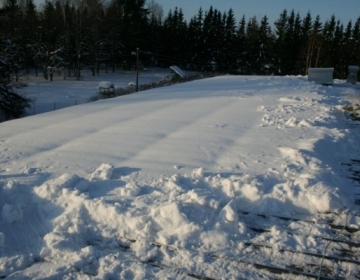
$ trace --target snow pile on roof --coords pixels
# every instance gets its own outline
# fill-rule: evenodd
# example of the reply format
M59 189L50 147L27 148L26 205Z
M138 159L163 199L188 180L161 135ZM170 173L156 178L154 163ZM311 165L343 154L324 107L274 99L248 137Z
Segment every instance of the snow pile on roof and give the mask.
M114 87L114 84L112 82L108 81L101 81L98 86L99 88L103 88L106 89L112 87Z
M1 124L0 152L0 276L8 279L31 278L83 279L87 277L99 279L166 279L199 277L237 279L273 278L271 272L258 269L268 265L285 268L307 265L307 273L318 273L323 252L334 232L328 223L345 222L354 229L359 229L359 206L355 205L356 190L344 163L360 158L358 146L360 138L359 131L350 129L341 107L351 97L356 98L356 88L327 87L307 82L305 77L242 77L224 76L161 88L69 108ZM354 259L332 263L330 258L324 261L325 270L348 279L360 273ZM336 244L331 244L327 252L338 257Z

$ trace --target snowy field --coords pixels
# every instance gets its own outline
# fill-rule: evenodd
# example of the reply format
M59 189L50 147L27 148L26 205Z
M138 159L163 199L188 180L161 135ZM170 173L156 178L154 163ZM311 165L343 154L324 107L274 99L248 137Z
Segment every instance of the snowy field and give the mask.
M341 106L357 102L360 94L359 87L337 81L334 86L326 87L308 82L306 77L272 77L221 76L146 91L71 107L0 124L0 278L11 279L291 279L360 279L360 216L358 176L360 172L360 123L347 119ZM38 96L37 102L54 102L52 98L69 98L95 94L97 81L85 80L78 82L65 80L50 82L32 82L24 91Z
M65 70L60 73L55 72L53 81L44 79L41 72L38 73L38 77L36 77L35 72L31 70L30 74L21 77L22 81L26 82L30 86L21 90L22 93L32 98L35 102L31 108L27 109L27 115L33 115L56 110L71 106L87 103L90 99L97 95L99 83L103 81L109 81L113 83L115 87L125 89L132 85L136 85L136 71L123 71L117 70L113 72L109 69L107 73L102 68L99 75L92 76L91 70L81 70L81 78L78 82L74 77L65 79L64 80ZM139 71L139 85L155 83L165 79L171 74L171 69L152 68Z

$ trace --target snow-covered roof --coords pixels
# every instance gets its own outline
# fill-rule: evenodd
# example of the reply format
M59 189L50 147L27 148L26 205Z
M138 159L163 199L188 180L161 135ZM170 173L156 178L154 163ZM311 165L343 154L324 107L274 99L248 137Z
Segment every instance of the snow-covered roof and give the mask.
M104 89L109 88L114 87L114 86L113 82L109 81L101 81L98 86L100 88L106 88Z
M174 71L176 73L182 78L186 77L186 73L181 69L177 66L175 64L174 66L170 66L170 69Z

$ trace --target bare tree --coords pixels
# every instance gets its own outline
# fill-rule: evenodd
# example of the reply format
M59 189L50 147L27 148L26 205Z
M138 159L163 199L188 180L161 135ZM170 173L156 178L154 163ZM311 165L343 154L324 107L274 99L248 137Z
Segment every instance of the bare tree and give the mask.
M162 23L164 14L162 5L161 5L153 0L152 0L147 3L148 14L150 22L160 24Z

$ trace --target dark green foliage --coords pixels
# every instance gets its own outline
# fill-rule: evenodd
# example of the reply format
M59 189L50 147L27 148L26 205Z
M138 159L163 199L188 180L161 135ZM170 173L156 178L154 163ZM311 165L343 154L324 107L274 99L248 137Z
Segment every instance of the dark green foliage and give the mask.
M335 67L335 78L346 78L348 65L359 65L360 57L360 18L355 22L342 23L333 16L323 23L318 15L313 17L309 11L303 19L294 10L290 11L284 10L274 23L270 23L267 16L260 18L243 16L238 23L232 9L224 13L212 7L205 11L201 7L188 23L180 7L170 10L164 19L162 7L153 0L111 0L107 1L95 0L56 0L52 1L48 0L37 9L33 0L4 0L0 10L0 40L5 41L9 40L14 43L11 47L12 56L7 58L14 72L19 66L25 69L34 68L42 68L45 78L52 80L53 70L59 67L66 69L66 75L80 78L82 68L92 69L93 75L99 74L100 64L111 67L114 72L118 66L129 70L135 68L136 61L135 50L140 48L140 64L167 67L175 64L185 69L226 73L253 74L306 75L308 67Z
M161 35L163 39L161 41L159 62L162 67L167 67L173 64L176 64L184 68L188 62L186 57L187 41L187 24L184 18L183 10L176 7L174 11L170 10L167 16L164 21Z
M11 48L10 49L11 42L1 42L0 45L2 50L4 50L0 52L0 118L1 120L5 119L6 120L14 118L18 118L22 116L25 112L26 108L30 107L32 100L19 94L14 91L14 86L18 86L20 85L16 80L14 81L12 77L19 71L18 67L13 63L13 59L14 55ZM8 52L3 51L8 49Z
M14 91L12 87L8 85L0 84L0 111L3 115L3 117L7 120L15 118L19 118L24 115L26 108L30 108L30 106L32 102L32 100L15 92Z

